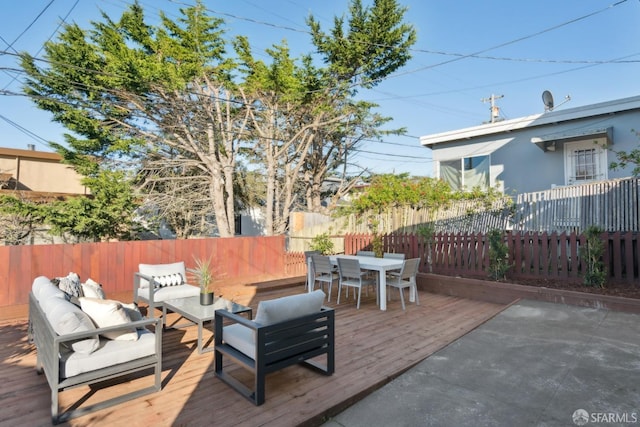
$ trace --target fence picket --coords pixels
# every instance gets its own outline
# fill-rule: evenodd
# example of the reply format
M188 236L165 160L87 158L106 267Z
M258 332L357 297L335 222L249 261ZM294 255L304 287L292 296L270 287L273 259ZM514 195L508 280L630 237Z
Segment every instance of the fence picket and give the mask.
M506 233L504 238L509 252L508 258L513 266L507 273L507 279L564 279L575 283L583 280L587 264L583 253L586 243L586 236L573 231L569 233ZM434 234L431 246L431 265L428 264L428 250L424 240L414 235L398 234L384 235L396 246L388 245L397 252L403 252L409 257L417 256L421 258L421 271L447 275L461 275L471 277L486 278L489 270L489 244L485 233L439 233ZM602 237L605 247L603 262L607 270L608 281L636 285L640 285L640 243L636 233L603 233ZM357 245L368 241L358 234L346 234L345 239L345 248L351 248L351 254L366 247Z

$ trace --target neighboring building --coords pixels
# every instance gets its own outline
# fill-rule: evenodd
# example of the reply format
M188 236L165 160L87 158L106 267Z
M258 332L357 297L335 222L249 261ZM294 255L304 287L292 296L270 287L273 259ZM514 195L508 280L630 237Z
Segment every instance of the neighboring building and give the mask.
M82 195L89 194L89 190L81 183L82 176L77 173L69 166L61 163L61 156L56 153L8 148L0 148L0 193L14 193L17 189L23 197L32 198L45 198L69 195Z
M41 203L46 203L65 199L69 197L86 195L90 194L89 190L81 184L82 176L78 174L69 166L61 163L62 157L56 153L37 151L31 145L29 150L6 148L0 148L0 195L8 195L17 197L21 199ZM0 244L39 244L64 243L65 239L61 237L50 235L46 227L36 228L28 221L24 223L11 217L2 217L0 221Z
M613 171L608 166L616 157L614 151L630 151L638 147L640 139L634 130L640 127L640 96L623 99L496 122L448 132L422 136L420 140L422 145L432 149L435 176L447 181L454 189L492 186L510 195L545 190L558 186L572 185L631 176L631 168Z

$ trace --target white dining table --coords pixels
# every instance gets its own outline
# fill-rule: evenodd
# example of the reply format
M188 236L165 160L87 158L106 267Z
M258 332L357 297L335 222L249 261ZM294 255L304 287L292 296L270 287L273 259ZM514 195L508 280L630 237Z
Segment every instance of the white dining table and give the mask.
M378 294L379 296L380 310L385 311L387 303L386 288L386 273L391 270L398 270L402 268L404 260L388 258L380 258L367 256L345 255L337 255L329 257L332 264L337 266L337 259L341 258L358 259L361 269L377 271L379 274L378 287L379 285Z

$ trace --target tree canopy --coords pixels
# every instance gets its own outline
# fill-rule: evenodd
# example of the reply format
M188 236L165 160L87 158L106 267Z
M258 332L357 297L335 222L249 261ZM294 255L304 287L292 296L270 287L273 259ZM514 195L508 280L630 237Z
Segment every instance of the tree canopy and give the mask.
M415 30L403 20L406 10L394 0L376 0L371 7L364 7L360 0L351 0L347 18L336 18L330 32L326 34L312 15L307 20L315 50L297 59L291 56L285 40L267 50L267 61L254 58L248 37L227 38L223 19L211 15L202 2L182 9L177 20L161 13L158 24L147 23L142 6L136 1L116 21L105 14L87 30L68 23L57 40L45 43L45 62L23 53L22 65L28 77L25 90L39 108L49 111L54 120L66 126L65 145L52 144L68 163L85 176L95 199L67 201L68 207L59 206L54 229L92 238L112 236L96 230L107 220L125 224L139 202L166 221L179 237L211 233L211 218L215 221L215 233L221 236L233 235L237 210L256 205L263 210L267 235L285 232L289 214L296 205L320 209L321 185L327 176L337 173L349 154L363 138L378 137L389 119L375 113L376 105L354 99L358 87L370 88L405 64L416 38ZM247 182L263 190L248 189ZM114 223L113 233L121 233Z

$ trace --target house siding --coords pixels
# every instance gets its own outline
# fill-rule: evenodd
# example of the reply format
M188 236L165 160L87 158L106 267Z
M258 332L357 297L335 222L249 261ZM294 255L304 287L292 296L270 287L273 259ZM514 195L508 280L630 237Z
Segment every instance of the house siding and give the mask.
M458 158L485 155L491 155L492 187L498 181L505 194L517 194L545 190L558 185L565 185L565 142L558 141L555 151L545 151L536 144L532 142L532 138L566 135L594 129L611 128L612 140L607 155L607 164L616 159L615 153L610 150L629 151L639 146L640 139L632 130L638 128L640 121L640 97L618 100L620 111L615 110L616 101L573 109L560 112L554 112L439 134L425 136L421 138L422 144L431 148L434 161L450 160ZM625 178L631 175L632 167L618 170L607 170L607 179Z
M21 190L54 193L79 194L87 194L88 192L81 182L82 177L69 166L61 163L61 158L58 154L38 151L0 148L0 172L8 174L17 182L17 189Z

